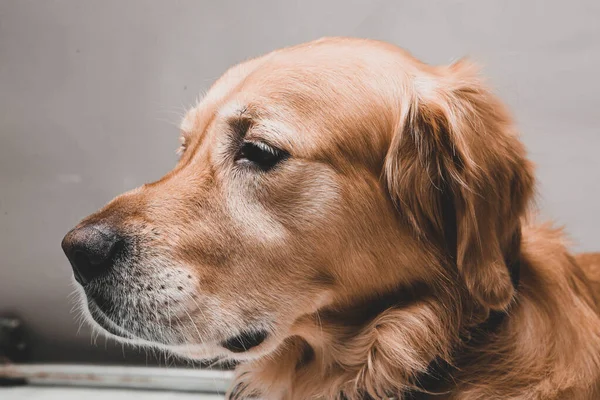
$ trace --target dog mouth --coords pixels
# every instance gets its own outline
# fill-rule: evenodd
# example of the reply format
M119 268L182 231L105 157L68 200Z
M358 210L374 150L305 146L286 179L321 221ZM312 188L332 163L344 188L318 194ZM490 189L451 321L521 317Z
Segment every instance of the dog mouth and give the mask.
M222 342L221 345L224 348L234 353L241 353L246 352L262 344L266 340L268 336L268 332L263 329L258 330L251 330L245 331L240 334L230 338Z
M115 307L114 300L102 294L85 291L82 295L84 296L91 319L102 329L107 333L117 339L124 339L135 342L140 341L150 343L158 343L166 345L177 345L172 342L165 342L164 338L160 338L152 335L148 336L146 331L141 332L133 331L127 328L114 319L114 311ZM236 354L242 354L258 347L264 343L270 334L267 329L254 326L236 335L220 341L214 341L212 346L217 346ZM205 345L210 345L210 340Z
M127 332L106 315L101 306L91 297L87 296L87 302L89 311L91 316L96 323L110 334L121 338L130 339L134 339L133 335Z
M220 346L236 354L244 353L261 345L267 338L269 334L264 328L257 330L248 330L221 342ZM126 331L108 317L99 305L92 299L88 299L88 305L91 315L95 322L110 334L125 339L138 339L134 335Z

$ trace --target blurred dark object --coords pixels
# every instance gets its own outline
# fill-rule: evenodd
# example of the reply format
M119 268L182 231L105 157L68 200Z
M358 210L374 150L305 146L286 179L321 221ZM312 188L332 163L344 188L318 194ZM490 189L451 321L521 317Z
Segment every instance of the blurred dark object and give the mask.
M28 347L25 338L25 330L21 321L17 318L10 316L0 316L0 365L4 365L14 363L22 363L29 360L29 356ZM15 379L12 378L0 377L0 386L25 384L24 380L19 378Z
M25 330L21 321L17 318L10 316L0 316L0 362L5 363L9 362L16 363L21 363L29 360L28 348L25 336Z

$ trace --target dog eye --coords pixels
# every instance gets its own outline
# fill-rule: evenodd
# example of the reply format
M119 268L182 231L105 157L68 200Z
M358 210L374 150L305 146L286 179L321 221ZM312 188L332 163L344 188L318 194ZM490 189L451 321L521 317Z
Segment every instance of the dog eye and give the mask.
M290 156L289 153L266 144L262 142L256 142L244 141L236 157L236 162L246 163L250 163L253 165L258 167L264 171L266 171L272 168L280 162Z

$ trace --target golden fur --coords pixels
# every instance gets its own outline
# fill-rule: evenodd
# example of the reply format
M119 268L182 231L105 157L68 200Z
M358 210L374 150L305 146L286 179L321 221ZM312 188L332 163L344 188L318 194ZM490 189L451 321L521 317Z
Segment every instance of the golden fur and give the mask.
M141 260L128 266L140 269L145 260L160 260L161 270L188 271L194 283L180 288L187 296L166 298L173 314L155 322L161 331L151 338L139 333L127 336L136 343L153 342L187 357L241 360L230 397L298 400L311 399L600 399L600 255L571 256L558 229L533 223L526 217L534 191L533 169L505 107L484 84L471 63L463 60L449 66L429 67L392 45L368 40L336 38L325 39L274 52L231 68L184 119L182 156L176 168L159 181L121 196L82 223L108 221L139 237ZM239 140L264 142L287 151L291 156L268 172L249 171L236 166L233 153ZM270 332L264 343L236 355L218 344L228 337L257 326ZM114 322L128 332L145 323L129 316ZM516 267L521 277L515 288L510 275ZM486 330L485 323L500 315L499 323ZM156 281L163 272L153 272L143 279Z

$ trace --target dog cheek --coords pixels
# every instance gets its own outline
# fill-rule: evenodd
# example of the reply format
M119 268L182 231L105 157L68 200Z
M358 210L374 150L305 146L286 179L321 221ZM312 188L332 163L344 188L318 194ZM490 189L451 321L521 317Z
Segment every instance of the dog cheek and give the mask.
M267 206L272 212L276 219L289 230L305 234L318 232L325 228L330 229L341 214L340 205L340 186L335 174L326 167L313 167L306 171L293 171L283 184L266 200Z

